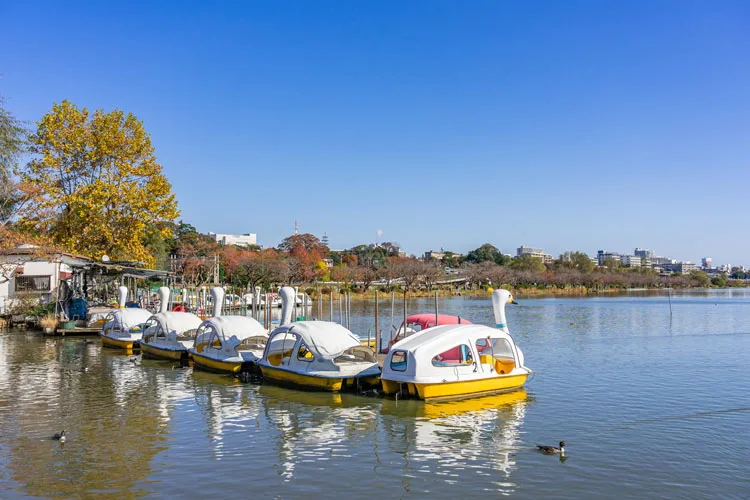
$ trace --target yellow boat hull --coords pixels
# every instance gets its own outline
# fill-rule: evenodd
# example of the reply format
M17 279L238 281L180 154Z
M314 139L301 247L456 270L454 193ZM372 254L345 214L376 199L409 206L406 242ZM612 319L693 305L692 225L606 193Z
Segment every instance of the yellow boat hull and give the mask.
M467 397L514 390L522 387L528 378L528 374L520 374L522 375L502 376L468 381L444 382L423 384L407 382L399 382L387 380L381 380L383 391L387 394L394 394L403 389L410 395L422 399Z
M113 348L129 350L137 349L139 346L139 342L133 340L127 339L120 340L100 334L103 346Z
M337 392L341 391L345 381L347 385L354 385L356 381L356 377L344 377L340 378L332 377L323 377L306 375L280 369L265 366L261 366L261 372L264 378L282 384L287 384L305 388L310 388L324 391ZM359 377L360 383L366 385L377 385L379 377L377 376Z
M243 362L228 362L219 360L204 356L201 354L192 352L192 356L193 362L196 367L210 371L222 373L235 374L239 373Z
M180 361L185 355L186 351L181 351L168 349L164 349L145 343L140 343L140 349L144 356L158 359L175 360Z

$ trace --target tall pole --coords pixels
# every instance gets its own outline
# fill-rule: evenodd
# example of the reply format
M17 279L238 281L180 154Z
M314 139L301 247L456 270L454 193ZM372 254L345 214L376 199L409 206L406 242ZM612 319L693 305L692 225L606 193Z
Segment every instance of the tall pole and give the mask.
M389 341L388 346L390 347L393 337L394 322L395 312L395 291L392 291L391 312L391 325L389 331Z
M343 316L343 298L341 293L339 290L339 322L342 326L344 325Z
M376 289L375 294L375 352L378 353L380 352L380 344L379 323L379 309L378 296L378 292Z
M333 312L334 305L333 302L333 292L334 291L330 290L329 297L330 301L329 316L329 321L332 322L334 321Z
M439 318L438 299L438 293L436 289L435 294L435 325L438 326L439 324Z
M406 337L406 331L407 309L407 291L405 288L404 292L403 307L403 316L404 314L403 326L404 330L403 331L403 335L402 339Z

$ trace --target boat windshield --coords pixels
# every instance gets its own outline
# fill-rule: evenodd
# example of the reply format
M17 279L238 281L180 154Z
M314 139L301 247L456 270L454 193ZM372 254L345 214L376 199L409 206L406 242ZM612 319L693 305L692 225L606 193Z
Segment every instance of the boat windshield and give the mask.
M192 340L196 339L197 329L190 329L178 334L177 335L177 339L182 340Z
M334 359L334 363L338 364L347 363L373 363L377 361L371 349L364 346L355 346L348 349Z
M259 350L261 351L265 349L268 339L267 337L263 336L253 336L245 339L238 345L234 348L238 351L247 350Z
M481 338L476 341L477 352L481 355L490 355L496 358L509 358L513 359L514 357L512 346L508 340L504 338L492 338L489 337L485 338Z

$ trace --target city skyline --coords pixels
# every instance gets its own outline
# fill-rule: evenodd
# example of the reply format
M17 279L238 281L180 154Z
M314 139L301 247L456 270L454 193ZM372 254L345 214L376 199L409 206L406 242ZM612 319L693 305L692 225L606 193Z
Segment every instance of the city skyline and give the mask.
M521 243L541 247L556 256L567 250L628 249L633 240L694 263L710 254L716 263L745 263L750 237L737 230L743 224L730 188L750 182L748 65L750 7L745 2L617 4L582 2L519 4L479 1L468 4L449 2L380 2L343 8L336 2L294 3L179 3L179 12L143 5L16 3L0 7L5 22L0 43L13 48L0 61L0 89L7 98L6 107L23 121L34 122L64 98L89 109L123 109L143 120L177 197L183 218L202 232L258 233L262 245L273 246L291 233L290 220L300 220L301 231L331 237L331 246L347 248L362 242L396 241L410 254L443 247L462 253L488 242L510 254Z

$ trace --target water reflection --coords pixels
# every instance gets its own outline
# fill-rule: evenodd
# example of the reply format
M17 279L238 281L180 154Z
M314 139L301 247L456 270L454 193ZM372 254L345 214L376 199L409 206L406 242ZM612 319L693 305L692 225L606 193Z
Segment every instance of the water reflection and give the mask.
M337 394L318 392L304 392L267 385L258 388L266 417L278 433L278 437L275 441L278 458L277 469L285 482L294 479L296 465L300 463L326 462L330 460L349 459L353 456L348 448L347 443L353 440L367 440L373 437L377 428L377 409L372 400L347 394Z
M1 444L6 471L10 479L22 485L25 494L47 496L52 492L62 496L80 495L82 484L89 491L99 491L121 496L130 496L139 491L138 483L148 476L152 459L163 447L164 431L158 405L161 386L149 373L127 366L127 358L102 360L98 348L78 340L53 341L31 337L27 342L9 342L7 336L0 343L0 356L9 370L3 370L0 385L5 407L0 407L3 425ZM50 435L65 429L67 440L64 445L50 439ZM12 417L6 417L12 403Z
M387 441L394 451L404 456L402 475L405 489L409 489L408 478L424 474L433 474L442 478L447 484L456 484L460 481L472 480L468 473L487 476L498 492L506 494L515 490L516 484L511 479L511 474L516 467L515 454L521 447L521 429L528 404L531 400L524 389L514 392L458 401L428 402L409 400L403 401L383 400L381 410Z

